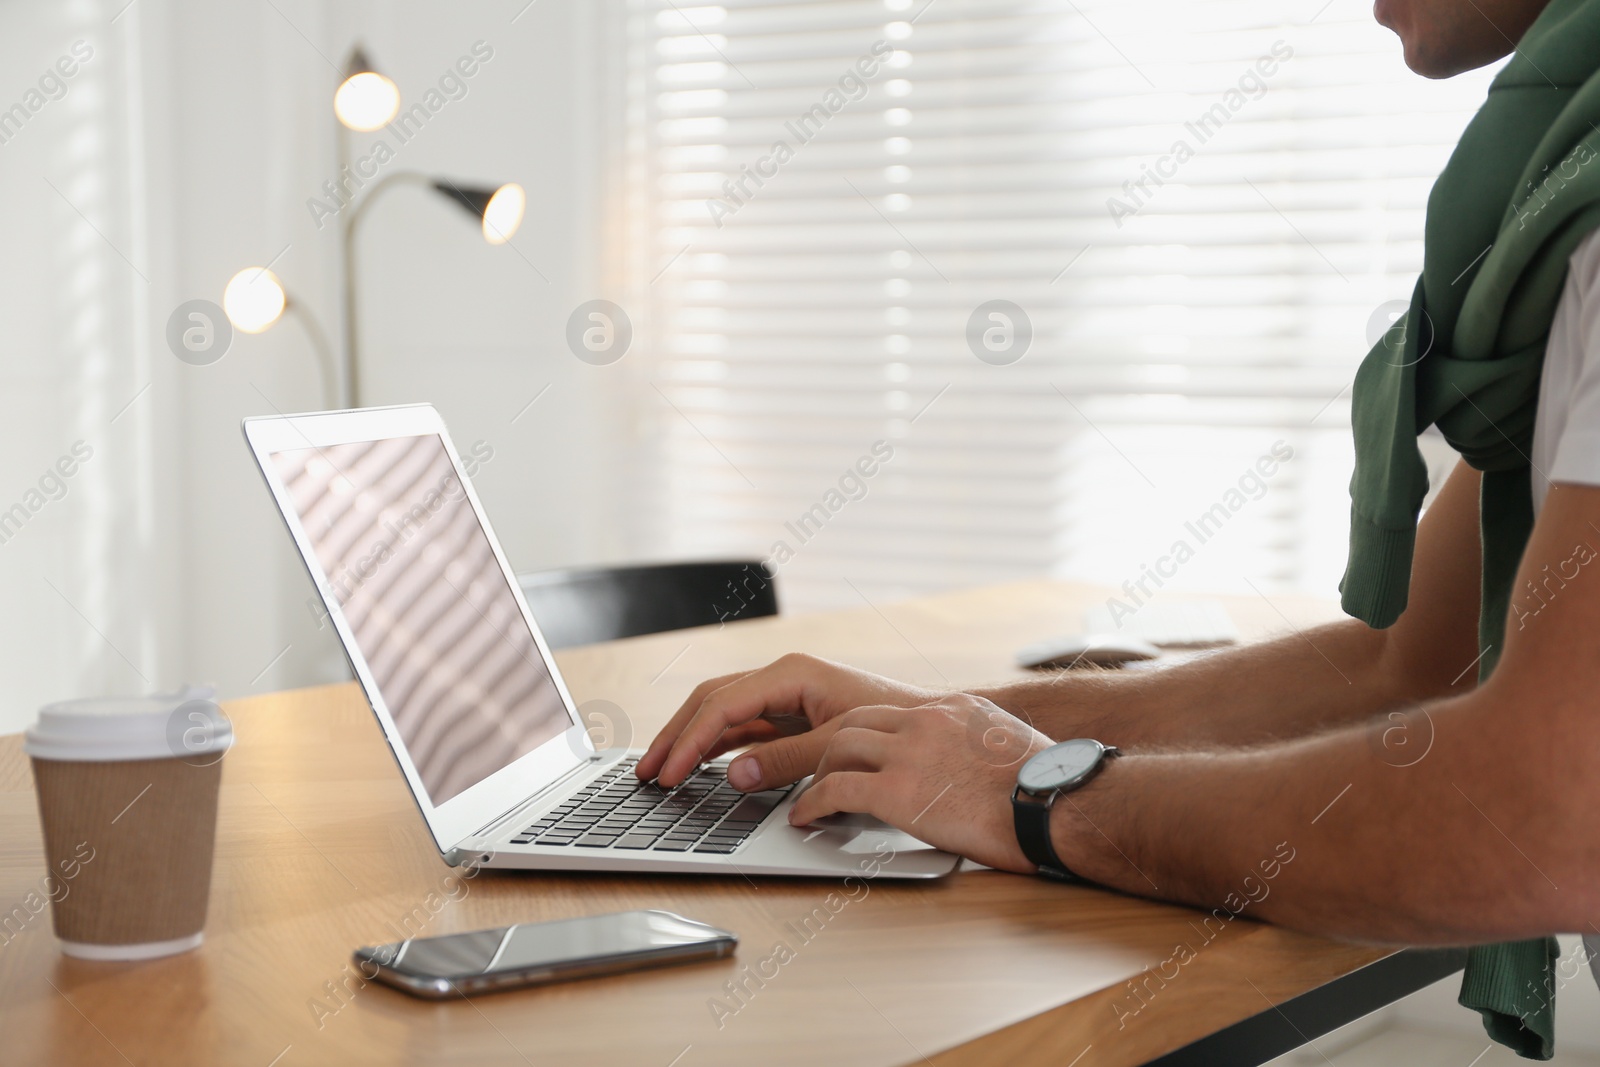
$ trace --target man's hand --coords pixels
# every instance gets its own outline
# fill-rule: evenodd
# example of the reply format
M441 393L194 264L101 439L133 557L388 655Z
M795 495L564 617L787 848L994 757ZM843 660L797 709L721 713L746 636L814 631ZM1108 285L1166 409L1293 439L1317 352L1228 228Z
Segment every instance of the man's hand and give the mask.
M682 782L702 761L745 746L758 745L754 752L736 761L728 776L735 787L751 791L791 784L814 770L843 713L868 704L910 708L935 701L941 694L803 654L789 654L761 669L712 679L699 685L651 744L635 770L642 780L656 779L669 788Z
M1011 803L1018 768L1026 759L1054 742L986 699L966 694L951 694L922 707L859 707L838 717L811 784L791 810L790 823L801 826L836 812L868 813L935 846L998 869L1019 872L1036 870L1017 845Z

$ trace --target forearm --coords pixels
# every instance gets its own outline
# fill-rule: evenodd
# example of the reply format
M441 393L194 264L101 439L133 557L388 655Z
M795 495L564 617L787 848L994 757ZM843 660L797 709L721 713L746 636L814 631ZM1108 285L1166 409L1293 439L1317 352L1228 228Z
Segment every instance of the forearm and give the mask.
M1592 766L1600 731L1594 708L1600 602L1588 564L1600 554L1589 545L1600 529L1600 488L1557 485L1548 493L1543 513L1525 549L1515 588L1546 592L1538 609L1508 618L1498 665L1490 679L1470 692L1422 704L1401 718L1248 749L1190 754L1133 754L1113 761L1085 788L1060 798L1052 817L1052 837L1064 862L1087 877L1125 890L1233 912L1247 898L1249 914L1317 933L1386 942L1453 943L1518 939L1559 931L1590 931L1600 908L1600 836L1593 832L1600 788ZM1470 652L1459 633L1446 645L1410 644L1409 670L1446 681ZM1413 604L1399 625L1441 631L1471 607L1461 597ZM1269 867L1282 844L1295 851L1291 862ZM1537 587L1551 571L1563 577Z
M1335 724L1362 720L1398 703L1419 698L1417 682L1385 668L1386 634L1348 620L1258 644L1217 652L1169 667L1146 670L1071 670L1049 677L976 691L1051 737L1092 736L1109 744L1184 747L1246 744L1304 735Z
M1116 744L1157 744L1175 747L1248 744L1297 736L1367 718L1387 708L1461 692L1473 686L1478 598L1478 475L1460 464L1421 521L1407 610L1395 627L1379 632L1351 619L1155 671L1067 671L1055 678L985 689L978 693L1057 739L1087 735Z
M1520 730L1515 706L1480 694L1419 708L1404 724L1418 745L1402 766L1369 729L1358 728L1232 753L1131 755L1114 761L1088 786L1057 801L1052 821L1053 840L1066 865L1094 881L1130 892L1215 909L1224 921L1239 913L1323 935L1388 943L1456 943L1528 937L1558 929L1582 929L1600 899L1594 874L1600 851L1579 829L1590 820L1575 784L1585 780L1584 759L1558 730Z

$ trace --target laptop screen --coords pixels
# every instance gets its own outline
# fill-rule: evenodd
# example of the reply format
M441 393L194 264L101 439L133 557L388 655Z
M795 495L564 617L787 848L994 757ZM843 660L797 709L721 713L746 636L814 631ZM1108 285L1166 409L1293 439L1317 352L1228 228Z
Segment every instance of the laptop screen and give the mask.
M429 434L275 452L271 458L326 578L324 589L337 601L432 803L439 806L563 732L571 723L560 695L439 435Z

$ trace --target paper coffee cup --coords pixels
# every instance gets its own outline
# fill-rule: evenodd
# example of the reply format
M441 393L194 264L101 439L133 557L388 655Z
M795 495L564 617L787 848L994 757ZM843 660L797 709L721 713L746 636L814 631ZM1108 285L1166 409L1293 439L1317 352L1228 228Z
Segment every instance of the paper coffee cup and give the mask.
M64 954L88 959L137 960L185 951L201 944L209 892L222 757L233 741L232 726L211 699L211 689L191 687L177 693L140 697L73 700L44 706L35 725L26 732L24 750L32 759L49 872L47 883L55 931Z

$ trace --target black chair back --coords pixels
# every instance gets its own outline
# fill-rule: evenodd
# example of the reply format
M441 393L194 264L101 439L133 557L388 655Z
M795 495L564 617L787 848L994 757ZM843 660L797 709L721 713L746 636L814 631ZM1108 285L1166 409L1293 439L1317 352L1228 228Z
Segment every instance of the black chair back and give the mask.
M760 561L708 561L600 568L552 570L518 575L518 583L549 646L556 649L640 635L778 614L774 579Z

